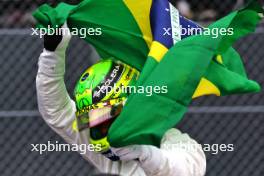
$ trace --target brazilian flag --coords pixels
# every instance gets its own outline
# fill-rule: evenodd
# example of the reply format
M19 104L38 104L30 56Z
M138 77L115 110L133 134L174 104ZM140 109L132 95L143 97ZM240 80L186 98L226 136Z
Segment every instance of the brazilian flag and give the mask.
M166 0L84 0L77 5L71 5L61 2L57 7L53 8L45 4L39 7L32 15L39 21L37 27L54 27L61 26L66 20L70 30L85 28L101 28L102 35L89 35L84 40L93 45L102 58L114 57L142 71L136 86L167 87L167 93L148 96L144 94L131 94L122 112L112 125L108 134L108 139L111 146L118 147L134 144L149 144L158 146L165 131L174 126L181 120L193 98L213 94L219 96L261 91L258 83L248 79L240 56L232 46L238 39L254 31L263 14L263 10L257 1L253 0L244 8L234 12L207 27L212 30L233 29L232 35L220 35L216 37L211 34L190 35L181 33L180 25L184 28L201 28L201 27L181 16L177 10Z

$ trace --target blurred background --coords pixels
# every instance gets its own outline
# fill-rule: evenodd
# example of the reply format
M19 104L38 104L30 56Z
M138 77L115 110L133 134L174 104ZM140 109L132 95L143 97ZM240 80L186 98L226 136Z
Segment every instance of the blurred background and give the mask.
M31 151L31 144L53 142L58 141L63 144L65 142L49 128L40 117L37 108L35 81L38 57L43 47L42 40L37 36L31 36L31 28L35 22L31 15L32 11L42 4L47 3L54 5L60 2L53 0L0 0L0 100L0 175L9 176L26 175L24 176L67 175L89 176L99 172L94 167L83 159L78 153L70 152L48 152L42 155ZM264 92L256 94L239 95L224 97L206 97L195 100L185 117L177 127L190 135L202 144L234 144L235 152L220 152L216 156L207 151L207 176L264 176L264 170ZM205 25L222 17L233 10L242 7L246 0L170 0L183 15ZM264 86L264 48L264 23L262 22L254 34L240 40L235 46L243 58L249 78L254 79ZM93 48L80 39L75 37L71 42L71 46L68 52L66 80L68 91L72 93L76 81L82 72L99 58ZM79 1L73 0L66 3L78 3Z

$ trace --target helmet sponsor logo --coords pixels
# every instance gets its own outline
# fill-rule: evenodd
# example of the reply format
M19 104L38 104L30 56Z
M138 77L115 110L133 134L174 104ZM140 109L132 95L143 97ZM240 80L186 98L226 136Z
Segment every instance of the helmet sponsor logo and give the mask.
M103 86L103 88L110 86L114 79L117 75L118 70L119 72L120 66L121 65L116 65L115 68L110 76L110 78L108 78L105 82Z
M89 73L85 73L85 74L81 79L81 81L85 81L89 76Z
M93 92L93 102L98 102L106 96L106 94L110 92L112 88L114 88L115 83L119 80L123 72L124 67L123 65L115 64L114 63L113 67L109 73L105 78L100 85L96 86Z

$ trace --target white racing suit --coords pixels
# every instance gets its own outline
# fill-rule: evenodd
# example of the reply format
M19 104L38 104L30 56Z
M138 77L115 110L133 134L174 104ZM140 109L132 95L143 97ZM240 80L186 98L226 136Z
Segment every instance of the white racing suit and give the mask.
M192 139L186 134L181 133L179 130L173 129L169 129L163 137L160 149L153 146L143 146L146 152L144 161L133 160L127 161L112 161L100 154L88 150L82 156L102 172L127 176L143 176L147 175L152 176L202 176L205 174L206 162L205 155L200 146L191 152L188 148L176 144L189 144L197 145L197 142ZM76 109L74 101L69 96L66 89L64 81L65 65L65 51L69 42L63 39L54 53L45 49L44 49L39 58L37 75L36 80L38 103L39 110L46 123L69 144L89 144L89 134L86 130L79 132L73 129L72 125L76 117L75 114Z

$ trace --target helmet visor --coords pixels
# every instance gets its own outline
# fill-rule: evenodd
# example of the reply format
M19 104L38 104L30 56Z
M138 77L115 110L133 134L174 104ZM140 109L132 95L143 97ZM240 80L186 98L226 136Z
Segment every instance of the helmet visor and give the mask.
M113 99L109 101L105 102L101 102L90 106L85 109L76 112L76 116L77 118L79 131L80 131L86 128L91 128L96 127L103 126L110 122L110 126L113 121L112 119L116 118L121 112L123 107L124 101L125 103L124 98L116 98L118 99Z

